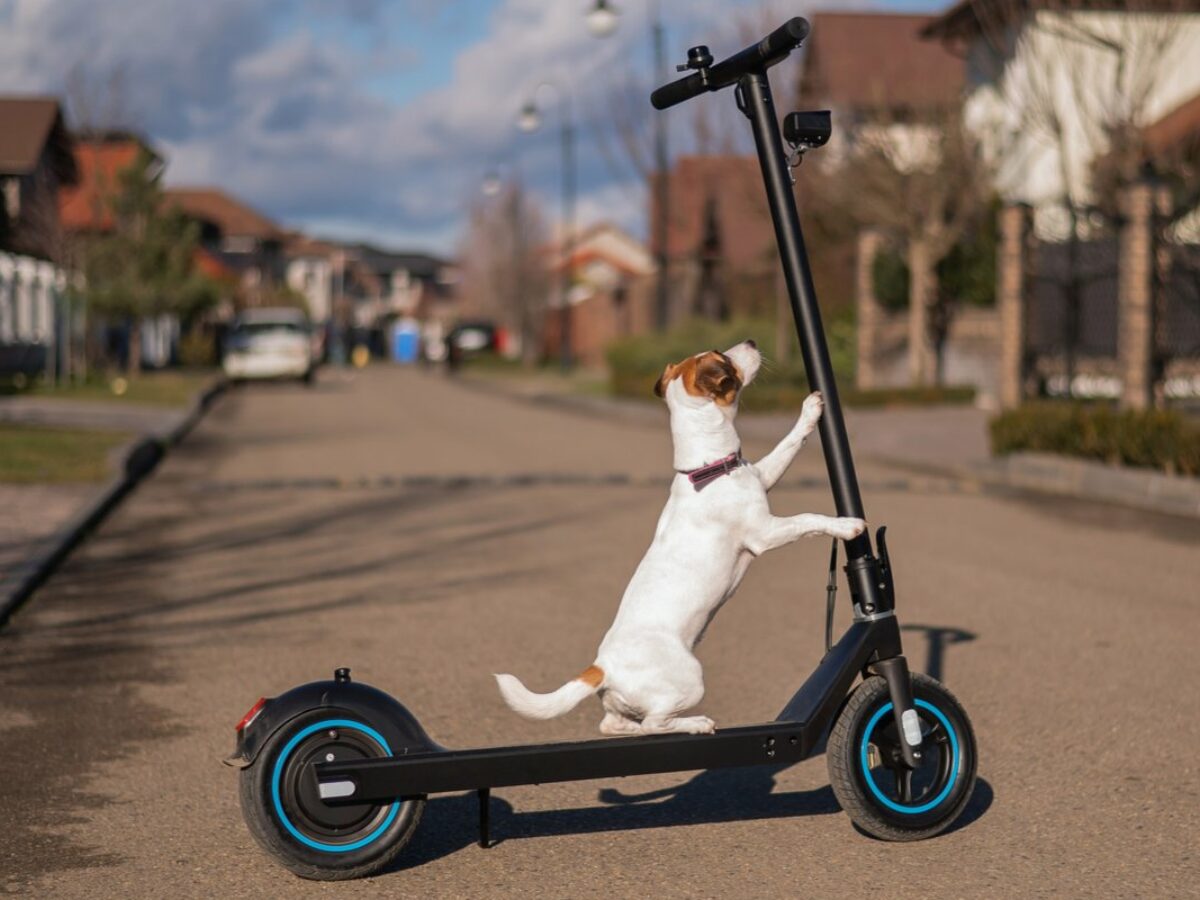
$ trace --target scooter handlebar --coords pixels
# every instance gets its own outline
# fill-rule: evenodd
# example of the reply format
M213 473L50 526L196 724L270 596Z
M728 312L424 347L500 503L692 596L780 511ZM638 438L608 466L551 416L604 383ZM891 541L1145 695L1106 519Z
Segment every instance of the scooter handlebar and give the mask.
M763 71L785 58L804 41L810 30L809 22L801 17L794 17L757 43L708 68L693 72L681 79L658 88L651 94L651 102L656 109L663 110L693 98L706 91L715 91L727 86L751 71Z

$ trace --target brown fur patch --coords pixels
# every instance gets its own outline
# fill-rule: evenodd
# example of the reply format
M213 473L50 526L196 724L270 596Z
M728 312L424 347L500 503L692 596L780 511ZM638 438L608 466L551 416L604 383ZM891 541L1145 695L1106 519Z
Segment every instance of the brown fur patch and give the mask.
M713 350L684 360L679 363L667 366L655 386L654 393L660 397L664 396L667 384L675 378L680 378L686 392L695 397L707 397L722 405L730 405L735 401L742 384L741 374L730 359L718 351Z
M576 679L584 682L593 688L598 688L603 681L605 675L604 670L597 666L593 665L583 671Z
M665 393L666 386L675 375L676 366L672 364L668 364L654 386L654 391L655 395L661 398Z
M742 384L740 376L736 368L728 358L717 351L711 351L684 361L678 366L685 390L693 396L710 398L721 405L730 405L735 401Z

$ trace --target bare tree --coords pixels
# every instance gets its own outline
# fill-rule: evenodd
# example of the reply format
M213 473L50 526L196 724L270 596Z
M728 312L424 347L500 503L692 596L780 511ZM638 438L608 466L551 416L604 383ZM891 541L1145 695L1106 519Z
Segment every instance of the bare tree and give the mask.
M540 211L516 179L500 186L499 191L474 203L460 254L462 262L462 294L473 310L504 322L519 336L523 362L528 366L535 364L540 356L540 320L545 310L549 284L545 255L547 232Z
M914 385L943 382L945 344L959 299L938 288L937 267L987 211L990 194L989 178L974 138L963 125L961 108L954 106L927 113L918 121L901 121L882 107L850 129L842 157L824 161L825 175L808 181L820 204L837 211L859 227L876 227L891 233L903 246L908 270L910 373Z

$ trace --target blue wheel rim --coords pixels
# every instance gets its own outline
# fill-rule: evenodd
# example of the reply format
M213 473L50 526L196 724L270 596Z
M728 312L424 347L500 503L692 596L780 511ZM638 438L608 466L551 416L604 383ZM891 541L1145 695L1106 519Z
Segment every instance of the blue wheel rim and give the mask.
M272 799L277 818L293 838L306 846L322 852L337 853L347 853L365 847L380 837L391 825L398 814L401 802L393 803L383 822L363 838L348 844L333 844L316 841L299 831L285 813L280 796L280 785L284 767L293 750L303 740L317 731L332 728L351 729L365 734L377 743L389 757L392 752L385 738L377 730L358 722L342 719L331 719L319 722L304 728L290 739L281 752L274 767L271 784Z
M864 731L860 746L860 763L866 785L874 797L889 810L906 815L918 815L934 809L948 797L958 780L960 774L961 756L956 732L946 716L933 705L921 699L915 699L915 705L933 714L946 729L951 743L951 753L950 776L946 784L935 798L925 803L914 806L908 806L897 803L882 792L874 780L869 766L868 751L871 736L878 721L893 709L893 704L889 701L875 713L869 721Z

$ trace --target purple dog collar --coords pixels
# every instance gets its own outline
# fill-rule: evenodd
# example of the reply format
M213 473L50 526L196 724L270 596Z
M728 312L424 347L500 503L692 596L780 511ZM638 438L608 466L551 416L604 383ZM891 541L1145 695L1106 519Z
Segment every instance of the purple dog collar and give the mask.
M718 461L696 469L687 471L681 471L680 475L685 473L697 492L719 477L729 474L736 469L745 464L739 450Z

